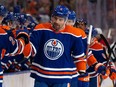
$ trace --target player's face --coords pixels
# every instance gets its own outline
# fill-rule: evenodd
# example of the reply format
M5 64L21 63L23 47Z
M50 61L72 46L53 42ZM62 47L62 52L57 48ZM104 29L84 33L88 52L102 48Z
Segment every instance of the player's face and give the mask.
M85 31L86 29L86 25L82 22L81 22L76 26L79 28L80 28Z
M0 15L0 25L2 23L3 19L2 15L1 17Z
M54 16L51 18L52 27L57 31L59 31L59 30L64 28L66 21L66 19L62 17Z
M75 20L67 20L66 25L68 25L73 26L75 22L73 21Z
M7 21L7 25L12 29L16 29L14 28L18 27L16 26L20 24L17 24L17 21L9 21L8 23Z
M91 37L90 44L92 44L96 41L95 40L94 41L95 37Z

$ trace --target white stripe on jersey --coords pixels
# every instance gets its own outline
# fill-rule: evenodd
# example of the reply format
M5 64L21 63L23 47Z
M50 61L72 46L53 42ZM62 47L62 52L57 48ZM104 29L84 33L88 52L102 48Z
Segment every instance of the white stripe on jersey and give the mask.
M75 58L79 58L84 56L85 54L83 52L82 54L75 56L77 55L71 55Z
M36 63L32 63L32 65L34 65L44 70L53 71L75 71L76 70L76 66L75 68L50 68L42 66L41 65Z

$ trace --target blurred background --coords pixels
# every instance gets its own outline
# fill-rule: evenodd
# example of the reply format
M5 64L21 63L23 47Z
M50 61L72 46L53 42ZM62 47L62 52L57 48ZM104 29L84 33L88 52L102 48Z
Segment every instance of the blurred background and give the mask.
M69 9L74 10L77 14L77 18L82 18L86 20L87 20L88 26L91 24L95 27L97 28L101 28L106 37L108 37L108 32L111 31L110 38L111 38L116 41L116 34L115 36L116 30L116 0L0 0L0 4L5 5L9 11L12 11L14 6L19 5L21 6L21 12L25 13L29 13L30 14L34 16L32 17L36 17L35 18L39 23L48 22L50 20L50 16L52 11L55 7L56 5L61 4L66 5Z

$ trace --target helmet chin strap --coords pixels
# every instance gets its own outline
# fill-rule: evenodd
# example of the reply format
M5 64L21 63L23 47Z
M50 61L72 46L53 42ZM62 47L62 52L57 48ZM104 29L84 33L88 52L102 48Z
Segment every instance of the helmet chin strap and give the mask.
M76 21L76 19L74 19L72 24L74 27L74 25Z
M4 18L3 16L1 20L0 19L0 24L1 24Z
M64 27L65 27L66 23L67 23L68 17L66 17L65 21L61 29Z

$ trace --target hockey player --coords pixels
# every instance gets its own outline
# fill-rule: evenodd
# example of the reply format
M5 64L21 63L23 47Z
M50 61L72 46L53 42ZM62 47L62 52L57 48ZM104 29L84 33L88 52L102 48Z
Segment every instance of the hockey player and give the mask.
M30 41L32 42L36 49L37 53L32 63L31 70L31 77L35 79L34 87L68 87L68 85L73 77L76 81L77 79L78 73L84 73L85 73L86 67L86 62L84 58L83 59L84 53L84 49L83 44L81 38L78 34L78 31L74 28L70 26L66 25L65 25L67 21L68 17L68 8L64 7L66 6L58 5L53 12L51 18L51 23L39 24L36 26L32 34L31 33ZM76 68L74 62L75 61L81 61L76 63ZM77 71L78 69L78 72Z
M91 79L91 77L92 77L90 73L92 73L94 75L100 74L98 73L101 71L101 74L104 75L105 75L106 71L104 67L103 68L103 64L102 64L97 60L96 56L92 56L95 58L91 58L90 55L87 59L87 60L89 67L87 70L90 75L90 85L89 83L90 86L88 87L92 87L93 86L92 82L93 83ZM81 28L82 30L86 32L87 28L86 29L87 22L85 20L81 19L77 21L77 27ZM94 60L98 61L97 62L91 65L89 62ZM90 45L89 48L89 50L91 50L93 55L94 55L93 51L94 50L90 49ZM96 70L96 66L100 66L98 70ZM97 34L97 32L94 32L94 34ZM94 83L94 86L96 84L97 86L97 83ZM93 73L91 70L92 67ZM103 69L104 71L103 73L102 71ZM97 81L96 79L95 81ZM90 61L90 59L91 59L91 60ZM97 71L97 72L96 73L96 71Z
M78 78L79 80L73 81L73 78L70 84L70 87L88 87L89 86L89 75L87 73L83 73L83 75L80 75ZM66 25L74 26L76 21L76 13L74 11L69 11L69 16L68 16L68 19ZM87 38L85 32L79 28L76 28L75 26L76 30L78 30L79 33L82 38L82 40L85 47L87 45ZM86 78L86 80L84 80ZM83 79L84 78L84 79Z
M105 61L107 60L103 58L103 46L102 46L98 43L96 43L96 41L92 39L92 42L94 42L90 44L89 49L93 51L92 52L99 63L99 64L104 62ZM89 69L88 67L87 72L89 72L90 76L90 86L88 87L93 87L93 85L96 87L98 87L99 86L98 81L98 76L97 78L98 73L96 72L95 71L93 66L89 66ZM79 20L77 24L78 26L79 27L83 29L83 31L84 29L87 34L86 30L87 31L86 25L86 21L82 20ZM106 72L103 76L104 76L104 77L109 75L109 73L107 69ZM96 33L95 32L93 29L94 32L93 33L92 31L93 35L98 34ZM92 47L93 47L93 48L92 49ZM99 49L99 47L100 47L100 48Z
M9 36L6 31L2 28L2 25L1 25L0 26L0 40L1 38L0 43L0 57L1 59L4 58L4 55L9 56L7 55L11 56L15 56L14 55L22 53L22 52L24 48L25 44L26 44L30 41L29 40L28 36L25 31L25 33L20 32L18 35L17 39L15 39ZM0 5L0 25L2 21L5 16L7 12L6 8L4 6ZM3 71L0 65L0 87L2 87L3 77Z
M87 62L89 66L94 66L94 69L97 65L98 67L98 69L96 71L100 73L102 73L103 70L104 72L105 67L102 65L99 66L99 64L95 58L92 54L92 52L90 55L91 50L88 55ZM78 79L78 86L81 87L89 87L89 75L87 73L83 73L85 74L79 76ZM69 25L74 26L76 18L76 13L74 11L70 11L69 13L68 22L67 20L67 25ZM79 28L76 28L82 37L82 39L85 49L85 53L86 55L87 45L87 36L83 30ZM72 82L71 85L71 87L76 87L76 82ZM102 66L101 72L99 72L99 70Z
M76 17L76 13L74 11L70 10L69 13L68 19L66 25L74 26L77 18Z
M107 67L106 74L104 75L102 75L102 79L106 79L108 76L112 79L110 80L115 80L116 79L116 75L115 71L116 73L115 66L113 63L113 62L110 61L109 64L107 64L108 62L107 56L104 54L106 54L104 48L106 47L102 46L104 45L99 42L98 41L96 37L94 36L96 36L93 30L93 35L94 35L91 41L90 48L92 51L98 62L102 63ZM95 87L99 87L100 85L100 75L96 75L98 74L92 71L92 67L91 66L88 70L88 72L90 72L91 79L90 82L90 84L91 82L90 87L92 87L93 83Z
M82 38L83 43L85 47L86 48L87 44L87 37L85 33L82 29L78 28L76 28L75 25L77 18L76 17L76 13L73 11L69 11L69 16L66 24L72 26L73 26L77 29L78 29L78 33L79 31ZM86 49L85 49L85 50L86 50Z
M30 63L29 59L28 56L30 54L27 54L28 49L30 52L30 49L31 51L30 46L31 48L30 43L26 44L25 46L22 54L18 55L11 57L13 56L5 56L5 59L2 60L2 66L4 70L4 72L11 72L9 71L13 72L20 71L24 70L29 69ZM4 23L10 27L10 30L7 30L8 34L13 37L16 38L17 36L16 37L16 32L20 30L21 29L26 28L25 21L26 23L27 17L26 19L25 14L21 14L21 12L16 19L13 13L12 15L11 13L12 12L8 13L6 17L4 19ZM18 22L18 28L16 28L17 24ZM15 23L15 28L14 26ZM26 59L27 57L28 59Z

